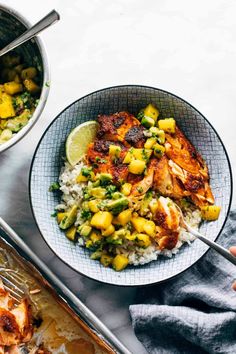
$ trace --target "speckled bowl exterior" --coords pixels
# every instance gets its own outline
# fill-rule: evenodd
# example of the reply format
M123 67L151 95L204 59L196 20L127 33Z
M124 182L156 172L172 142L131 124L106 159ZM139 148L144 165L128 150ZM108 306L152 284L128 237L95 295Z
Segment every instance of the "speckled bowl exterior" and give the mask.
M46 53L41 39L37 36L18 47L14 51L20 54L21 56L28 65L36 67L38 70L42 88L39 102L32 116L27 125L23 128L8 141L5 143L0 145L0 153L11 147L24 137L30 130L39 118L45 105L49 91L49 71ZM14 10L6 6L0 5L0 48L4 47L17 37L27 30L30 26L30 24L24 17Z
M152 101L159 109L162 117L174 117L180 127L205 159L209 168L212 189L215 197L216 204L221 206L222 210L219 219L213 222L204 222L199 230L213 240L218 237L224 225L230 208L232 189L232 180L230 164L226 151L219 137L214 129L201 113L185 101L174 95L159 89L149 87L128 85L108 88L90 94L76 101L59 114L45 132L37 148L32 162L30 180L30 193L33 212L39 228L45 240L51 249L68 265L80 273L96 280L110 284L128 286L138 286L162 282L179 274L195 263L209 248L199 240L195 240L190 247L187 243L183 246L178 253L171 258L160 257L155 261L142 266L131 266L120 272L116 272L112 269L103 267L98 261L91 260L87 250L70 242L59 228L55 219L50 215L54 212L54 208L59 202L59 195L48 191L50 184L58 178L65 154L65 141L70 131L78 125L88 120L95 120L98 114L108 114L124 110L136 114L142 108Z

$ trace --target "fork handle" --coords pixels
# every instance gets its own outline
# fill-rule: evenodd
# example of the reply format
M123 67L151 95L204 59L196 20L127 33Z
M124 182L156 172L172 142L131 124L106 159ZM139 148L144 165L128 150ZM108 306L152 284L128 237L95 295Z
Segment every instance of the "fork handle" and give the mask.
M188 225L185 224L186 227L188 231L206 244L212 248L233 264L236 265L236 257L230 253L227 249L217 243L213 241L212 241Z
M22 34L2 49L0 51L0 56L1 56L12 50L30 39L60 19L60 17L58 13L54 10L53 10L49 13L43 18L33 26L31 27Z

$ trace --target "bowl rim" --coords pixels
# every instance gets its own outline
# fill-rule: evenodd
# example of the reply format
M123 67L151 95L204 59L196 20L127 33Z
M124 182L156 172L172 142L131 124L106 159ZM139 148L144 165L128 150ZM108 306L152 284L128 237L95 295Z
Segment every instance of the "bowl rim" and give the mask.
M50 123L45 130L40 139L37 145L32 158L30 166L28 184L28 188L30 204L31 209L35 222L43 240L56 257L71 269L77 273L99 283L108 284L113 286L126 287L136 287L151 286L155 285L160 284L173 279L181 275L188 270L203 258L207 254L210 249L208 245L206 250L198 259L186 268L180 272L162 280L158 281L149 282L140 284L116 284L112 282L97 279L81 271L76 269L60 256L49 244L40 228L34 211L32 198L31 187L32 175L35 158L42 141L44 137L50 128L59 117L69 108L73 105L88 97L100 92L112 89L129 87L132 88L145 88L150 89L157 90L162 92L173 96L188 105L201 115L215 133L220 142L222 146L228 163L230 176L230 196L229 203L224 221L220 230L214 240L215 241L218 239L224 228L230 212L232 202L233 190L233 182L232 169L228 153L224 144L217 131L204 115L197 109L191 104L184 99L173 93L166 90L151 86L136 84L125 84L121 85L110 86L105 88L99 89L85 95L74 101L62 110Z
M43 40L37 35L37 36L30 40L35 42L39 50L40 55L42 60L43 72L43 79L42 88L38 104L32 116L26 126L22 128L19 132L8 141L0 145L0 154L8 149L14 145L22 139L33 127L40 117L42 113L46 103L49 93L50 85L46 84L50 82L50 72L47 53L45 47ZM0 4L0 11L5 12L14 17L28 29L32 24L22 15L16 10L8 6Z

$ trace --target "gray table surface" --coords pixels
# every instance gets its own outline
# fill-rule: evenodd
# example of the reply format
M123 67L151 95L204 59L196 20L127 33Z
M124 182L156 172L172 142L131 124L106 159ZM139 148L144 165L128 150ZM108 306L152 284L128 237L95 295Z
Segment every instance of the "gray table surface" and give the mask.
M76 99L99 88L125 83L142 84L159 87L175 93L193 104L210 120L222 137L230 156L234 173L236 166L235 121L236 109L235 100L236 66L236 31L235 20L236 2L201 0L195 3L187 1L139 0L119 0L111 2L107 0L40 1L40 2L9 0L3 2L21 12L33 23L54 7L61 13L61 22L41 35L45 42L48 53L52 76L50 94L46 107L39 121L30 133L14 147L0 155L0 214L23 238L38 255L97 315L127 346L135 354L147 353L133 333L129 316L128 307L134 300L137 289L112 287L95 282L77 274L57 259L44 242L36 227L29 204L28 182L30 163L37 144L43 132L54 117L65 107Z

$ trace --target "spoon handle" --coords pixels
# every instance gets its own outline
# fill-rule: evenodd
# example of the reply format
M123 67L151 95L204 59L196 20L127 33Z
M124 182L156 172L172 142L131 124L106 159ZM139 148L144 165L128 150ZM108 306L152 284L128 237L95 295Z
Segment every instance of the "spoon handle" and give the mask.
M236 257L234 256L225 248L216 243L217 242L212 241L197 231L188 225L186 223L185 225L188 231L206 244L212 248L216 251L233 264L236 265Z
M27 30L21 35L10 43L0 51L0 56L4 55L5 54L15 48L27 41L51 25L60 19L60 17L58 13L54 10L53 10L49 13L32 27L31 27Z

